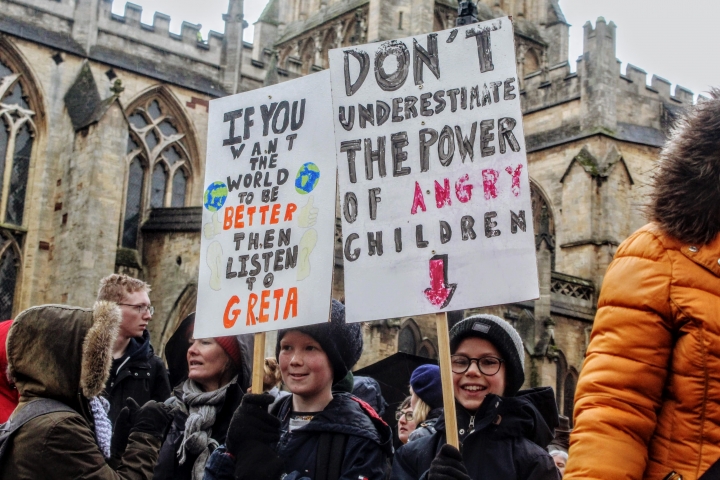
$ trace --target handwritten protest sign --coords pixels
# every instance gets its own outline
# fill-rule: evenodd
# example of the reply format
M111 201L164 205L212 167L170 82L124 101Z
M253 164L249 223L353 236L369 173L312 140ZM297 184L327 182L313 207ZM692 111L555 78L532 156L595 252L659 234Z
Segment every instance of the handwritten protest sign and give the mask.
M533 232L530 189L515 60L513 27L509 17L400 40L332 50L330 60L342 216L346 306L349 322L432 313L533 299L539 297Z
M199 338L234 334L255 333L328 321L332 280L336 187L336 170L330 90L329 72L322 72L278 85L210 101L201 249L195 336Z

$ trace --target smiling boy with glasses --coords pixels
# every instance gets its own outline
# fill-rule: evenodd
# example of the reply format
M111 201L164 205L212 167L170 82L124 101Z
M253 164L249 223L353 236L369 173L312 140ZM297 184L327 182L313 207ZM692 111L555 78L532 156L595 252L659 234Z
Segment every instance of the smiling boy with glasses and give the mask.
M545 448L553 438L553 431L558 423L558 415L552 388L544 387L519 391L525 379L524 372L525 351L520 336L507 321L492 315L476 315L462 320L450 330L451 367L457 414L458 436L462 446L461 452L446 443L444 413L435 424L436 432L430 436L417 439L400 448L395 456L391 480L550 480L558 480L558 471Z
M144 281L122 274L113 274L101 279L97 300L111 300L121 306L122 320L113 351L113 360L111 372L103 395L110 403L109 419L114 423L120 411L126 404L126 398L133 398L139 405L143 405L149 400L164 402L171 394L168 375L162 360L154 354L147 328L154 312L149 299L150 286Z

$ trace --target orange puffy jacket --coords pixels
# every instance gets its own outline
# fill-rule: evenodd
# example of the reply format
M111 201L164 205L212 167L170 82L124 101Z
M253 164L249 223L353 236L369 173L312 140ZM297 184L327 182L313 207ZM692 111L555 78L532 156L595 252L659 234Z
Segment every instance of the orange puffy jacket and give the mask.
M576 391L575 421L565 479L663 479L674 470L685 480L697 479L720 458L720 234L709 244L700 247L686 244L662 232L656 225L650 224L634 234L621 245L605 276L590 344Z

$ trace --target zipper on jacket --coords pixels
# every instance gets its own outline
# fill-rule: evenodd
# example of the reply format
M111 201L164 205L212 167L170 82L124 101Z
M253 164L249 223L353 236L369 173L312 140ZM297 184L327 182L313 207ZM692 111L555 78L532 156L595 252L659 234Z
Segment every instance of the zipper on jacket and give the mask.
M469 431L470 432L474 431L475 417L475 415L470 416Z
M674 471L671 472L662 479L665 480L683 480L683 479L682 475L679 474Z
M120 365L116 371L116 375L118 375L123 366L129 361L130 357L129 355Z

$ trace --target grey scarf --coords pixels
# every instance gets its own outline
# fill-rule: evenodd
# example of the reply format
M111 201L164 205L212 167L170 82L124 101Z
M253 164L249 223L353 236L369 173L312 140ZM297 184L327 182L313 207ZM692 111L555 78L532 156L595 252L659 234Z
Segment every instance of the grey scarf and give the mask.
M107 415L110 407L108 400L99 396L90 398L89 402L94 420L96 442L101 450L105 458L109 459L111 455L111 443L113 431L112 424Z
M237 376L225 386L217 390L209 392L203 392L193 380L187 379L182 386L182 402L174 396L171 404L179 406L181 410L188 414L184 431L183 440L177 453L180 465L184 464L189 456L198 455L193 467L192 480L202 480L205 466L210 454L210 447L218 447L218 442L211 437L218 410L224 402L228 386L236 382Z

